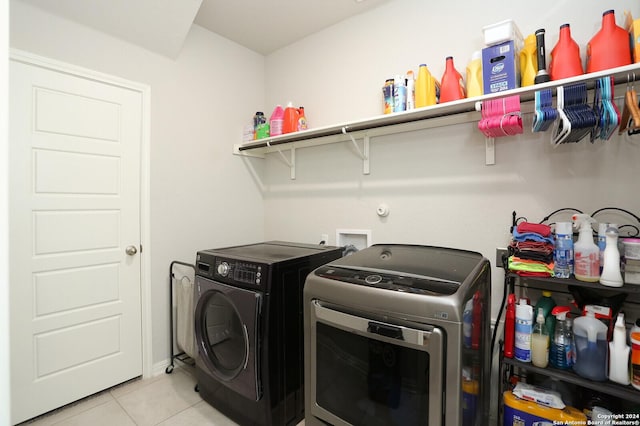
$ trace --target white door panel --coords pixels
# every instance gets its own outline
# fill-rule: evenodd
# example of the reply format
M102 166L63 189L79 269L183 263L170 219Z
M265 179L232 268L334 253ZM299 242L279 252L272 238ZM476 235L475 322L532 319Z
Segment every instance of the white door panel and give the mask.
M129 256L124 251L128 245L140 246L140 154L142 131L142 94L138 91L16 61L10 61L10 318L12 421L18 423L142 374L141 300L140 255Z

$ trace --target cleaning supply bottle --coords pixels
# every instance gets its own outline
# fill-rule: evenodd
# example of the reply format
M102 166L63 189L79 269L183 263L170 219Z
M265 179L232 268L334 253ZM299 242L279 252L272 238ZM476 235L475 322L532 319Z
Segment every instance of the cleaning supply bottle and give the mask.
M407 90L405 77L402 75L397 75L394 79L394 87L393 91L394 95L394 99L393 112L399 112L406 111Z
M516 313L516 295L512 293L508 296L505 316L504 333L504 347L503 351L505 357L509 358L513 358L514 354L514 341Z
M472 55L471 59L466 68L466 96L469 98L483 95L483 87L482 64L482 51L475 51Z
M571 222L557 222L555 228L554 263L554 276L557 278L569 278L574 272L574 266L573 262L574 256L574 246L573 241L572 226Z
M575 319L573 328L576 354L576 359L573 368L576 373L585 378L596 381L605 381L607 378L606 370L607 364L607 326L602 322L595 318L595 314L591 311L587 311L586 315Z
M570 28L570 24L564 24L560 26L559 40L551 52L551 59L549 67L549 73L552 81L584 74L579 46L571 37Z
M471 348L472 336L473 307L473 301L471 298L465 305L463 312L463 343L466 348Z
M270 117L269 124L269 136L277 136L282 134L284 115L284 110L281 105L277 105L274 109Z
M549 358L549 335L545 323L545 319L543 309L539 307L536 319L536 323L533 329L531 337L531 360L534 365L541 368L545 368L548 364Z
M538 300L535 305L534 312L538 312L541 308L542 310L545 321L545 325L548 336L553 336L555 327L555 316L552 315L552 310L556 305L556 303L552 297L552 293L549 291L542 291L542 296Z
M618 247L618 230L613 227L608 227L605 233L606 237L606 246L604 251L603 268L600 280L601 284L611 287L622 287L624 282L621 274L620 265L620 253Z
M282 133L284 134L293 132L297 131L299 115L298 109L293 106L292 102L289 102L286 107L284 111Z
M515 359L522 362L531 362L531 337L533 322L533 307L527 303L526 299L520 299L518 305L516 305L515 337L514 344L515 348L514 353Z
M640 332L632 332L630 336L631 342L632 353L631 358L631 383L634 388L640 390Z
M415 107L418 108L437 104L436 87L436 81L432 74L429 71L426 64L420 64L417 78L415 84Z
M297 128L298 131L307 130L308 128L307 117L306 119L305 111L303 106L300 106L298 109L299 114Z
M570 322L566 315L570 312L570 307L566 306L557 306L552 309L552 314L556 319L555 331L550 346L550 362L553 367L564 370L572 369L573 364L574 353L573 344L573 335Z
M465 92L462 75L455 69L452 55L446 58L445 69L443 76L440 83L440 103L448 102L465 98Z
M579 229L579 236L578 240L574 245L574 276L579 280L589 282L597 282L599 279L599 250L593 239L591 223L595 223L595 220L588 215L584 214L574 214L572 217L574 223Z
M603 13L601 29L595 34L587 44L586 53L587 58L586 65L586 72L589 73L631 64L631 54L629 37L629 33L621 27L616 25L614 10L608 10Z
M537 70L537 57L536 52L537 46L535 34L531 34L524 40L524 46L521 50L519 56L520 61L521 83L521 87L533 85Z
M406 101L406 109L407 111L415 109L415 79L413 70L408 70L406 76L406 86L407 90Z
M613 338L609 345L609 380L624 385L630 384L629 373L630 348L626 342L626 330L623 313L619 313L614 327Z

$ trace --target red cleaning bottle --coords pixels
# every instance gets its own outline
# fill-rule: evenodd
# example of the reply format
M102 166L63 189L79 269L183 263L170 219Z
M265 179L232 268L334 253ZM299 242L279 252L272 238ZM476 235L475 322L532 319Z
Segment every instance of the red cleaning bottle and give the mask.
M440 96L439 103L442 103L465 98L465 92L462 75L454 68L453 57L450 56L446 58L446 64L445 71L441 80L440 89Z
M580 49L577 43L572 39L569 24L564 24L560 26L559 40L551 52L551 60L549 68L550 76L552 80L557 80L584 74L580 53Z
M516 294L509 294L507 301L507 305L506 309L504 331L504 356L508 358L513 358L514 354L515 321L516 313L515 305L516 305Z
M482 318L484 309L482 297L480 291L476 291L473 297L473 306L472 329L472 337L471 348L476 350L480 348L480 343L482 331Z
M603 13L602 23L602 27L593 37L587 45L587 61L586 72L589 73L631 64L631 54L629 34L626 30L616 25L614 10L609 10Z
M282 133L284 134L294 132L298 130L299 111L298 108L293 107L293 105L290 101L284 111Z

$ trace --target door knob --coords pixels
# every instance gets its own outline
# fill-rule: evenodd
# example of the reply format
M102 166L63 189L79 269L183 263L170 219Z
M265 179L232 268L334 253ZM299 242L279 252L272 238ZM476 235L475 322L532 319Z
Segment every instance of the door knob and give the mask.
M137 249L136 246L132 245L126 247L125 251L127 255L132 256L136 254L137 253Z

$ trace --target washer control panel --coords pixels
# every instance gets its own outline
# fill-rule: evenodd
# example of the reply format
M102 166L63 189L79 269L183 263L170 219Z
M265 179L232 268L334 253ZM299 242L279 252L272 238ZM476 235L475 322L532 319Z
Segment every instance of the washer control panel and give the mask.
M265 287L268 273L268 265L256 262L219 256L205 252L199 252L196 260L196 273L201 276L232 285L240 285L244 287L256 289Z

